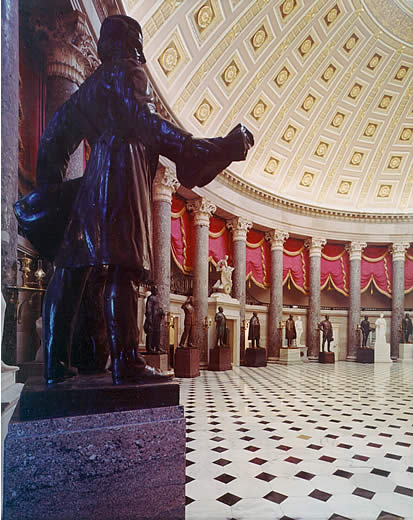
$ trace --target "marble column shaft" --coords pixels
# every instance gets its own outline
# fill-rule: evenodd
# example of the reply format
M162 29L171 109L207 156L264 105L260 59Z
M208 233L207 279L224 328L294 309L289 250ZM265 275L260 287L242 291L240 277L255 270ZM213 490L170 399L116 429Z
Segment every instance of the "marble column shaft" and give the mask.
M321 250L326 241L325 239L313 238L306 241L306 245L310 248L310 293L309 308L307 324L307 335L308 357L309 361L317 361L320 350L320 334L318 329L318 325L320 318L320 299L321 261Z
M172 195L179 185L178 181L171 170L167 167L161 165L158 168L153 186L153 245L154 267L154 281L157 286L159 302L167 317L169 316L170 300L171 244L171 207ZM161 347L169 353L169 330L167 319L161 321Z
M234 269L232 277L233 286L232 287L232 296L239 300L240 306L240 361L243 362L245 355L245 315L246 293L246 238L248 230L252 228L252 222L241 217L237 217L227 222L227 227L232 231L233 245L233 255Z
M354 241L346 247L349 254L350 264L350 286L349 303L348 324L347 357L347 361L355 361L357 357L358 340L357 333L357 327L360 323L361 317L360 313L361 305L361 261L362 249L368 245L364 242Z
M208 367L209 356L208 347L208 329L205 322L208 316L208 278L209 274L208 269L209 235L209 218L215 212L216 208L211 202L204 198L187 201L187 210L193 212L195 234L194 247L194 271L193 294L195 312L194 327L194 344L200 351L200 368L204 369Z
M283 244L286 238L288 238L288 233L281 231L276 230L266 233L265 238L271 242L271 277L270 300L269 311L267 352L268 360L273 362L279 359L282 342L279 325L282 320L283 300Z
M402 321L404 313L404 290L405 258L405 251L409 246L409 242L399 242L392 245L392 275L392 305L391 328L391 358L397 360L399 356L399 344L401 341L401 333Z
M14 0L2 0L1 63L2 70L1 77L1 133L2 137L1 158L1 274L2 293L7 303L8 296L7 286L16 285L17 269L17 222L14 216L13 205L18 197L18 168L19 108L19 19L18 2ZM14 312L6 311L2 347L2 359L9 363L13 363L16 350L16 324L13 318Z

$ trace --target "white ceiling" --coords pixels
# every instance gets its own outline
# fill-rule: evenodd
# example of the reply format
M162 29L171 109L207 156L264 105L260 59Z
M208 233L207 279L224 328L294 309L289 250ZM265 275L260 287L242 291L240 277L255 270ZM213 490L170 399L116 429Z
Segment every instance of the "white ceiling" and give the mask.
M253 185L282 197L318 206L357 211L370 211L388 213L413 212L413 0L124 0L127 12L142 24L144 32L144 48L149 70L159 92L180 124L196 136L224 135L240 121L254 133L256 144L245 162L232 164L228 170Z

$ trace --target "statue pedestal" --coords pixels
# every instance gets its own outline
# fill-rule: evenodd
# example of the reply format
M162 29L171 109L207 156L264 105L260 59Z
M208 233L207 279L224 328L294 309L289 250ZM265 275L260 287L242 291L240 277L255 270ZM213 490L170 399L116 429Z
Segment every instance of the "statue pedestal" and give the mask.
M184 378L188 378L197 377L200 375L200 354L198 348L178 347L175 352L175 366L174 368L176 377Z
M374 348L374 359L375 363L392 363L392 361L390 355L390 345L389 343L381 342L376 341Z
M167 371L168 369L168 357L167 353L158 353L154 354L144 353L143 356L148 365L155 368L159 369L163 371Z
M266 348L247 348L245 352L245 359L244 366L253 367L263 367L267 366L266 353Z
M299 364L303 363L302 362L299 348L281 348L280 351L280 356L278 362L277 360L277 364L288 365Z
M110 376L75 377L70 383L65 382L49 389L37 378L30 379L23 390L26 395L20 403L20 416L34 416L33 420L21 420L17 409L10 423L5 448L5 477L3 503L5 520L41 518L45 520L96 518L111 520L118 518L131 518L136 513L142 519L168 519L185 518L185 423L183 407L179 406L179 387L177 383L113 386ZM37 402L38 409L31 408ZM55 407L47 405L51 401Z
M210 358L209 359L209 363L208 370L215 371L221 371L232 370L231 359L231 351L229 347L215 347L209 351Z
M308 347L304 345L299 345L301 360L304 361L308 361L307 353L308 351Z
M407 362L412 361L413 363L413 343L400 343L399 346L399 359L404 362Z
M360 363L374 363L374 349L368 348L358 348L357 351L357 357L356 361Z
M319 357L319 363L326 364L334 364L335 362L335 357L334 352L327 352L323 351L325 352L320 352Z

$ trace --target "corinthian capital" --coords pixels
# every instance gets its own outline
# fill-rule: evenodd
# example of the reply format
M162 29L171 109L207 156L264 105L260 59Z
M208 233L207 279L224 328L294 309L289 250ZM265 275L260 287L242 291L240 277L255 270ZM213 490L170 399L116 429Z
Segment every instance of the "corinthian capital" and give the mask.
M312 237L310 238L305 240L304 245L309 249L309 253L310 257L313 256L321 256L321 252L323 247L326 243L328 241L324 238L318 237Z
M199 198L192 200L186 202L186 207L189 212L193 212L194 218L194 226L205 226L209 227L209 219L216 210L216 206L212 202L205 198Z
M180 184L178 181L174 172L169 166L165 166L159 163L158 166L155 177L153 185L153 201L161 201L171 203L172 194L177 190Z
M289 233L285 231L274 229L276 230L272 230L265 233L265 239L270 242L271 248L271 250L283 250L283 245L285 241L289 236Z
M59 76L70 80L79 85L96 69L99 63L94 42L88 30L86 22L87 16L79 11L72 11L64 14L48 15L41 13L34 13L31 17L31 24L37 35L40 45L44 52L46 60L46 71L48 76Z
M232 232L233 236L233 241L241 240L246 241L246 237L247 233L252 227L252 222L243 217L235 217L232 219L227 221L226 225L228 229Z
M410 246L409 242L405 241L399 241L401 242L396 242L392 244L391 253L392 253L393 261L397 261L400 260L404 261L405 259L405 253L406 251L409 247Z
M345 249L349 255L350 262L352 260L361 260L362 252L365 247L367 247L367 243L362 241L353 241L347 244L346 243Z

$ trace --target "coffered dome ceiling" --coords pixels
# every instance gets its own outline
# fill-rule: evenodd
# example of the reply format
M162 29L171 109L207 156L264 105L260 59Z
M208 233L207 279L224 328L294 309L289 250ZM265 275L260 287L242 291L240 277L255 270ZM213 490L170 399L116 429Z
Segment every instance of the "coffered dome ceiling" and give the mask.
M256 144L245 163L232 163L229 173L264 191L286 199L323 207L362 212L389 213L413 213L413 0L125 0L127 12L142 24L148 69L159 92L180 125L197 136L225 135L238 121L246 124L254 134Z

